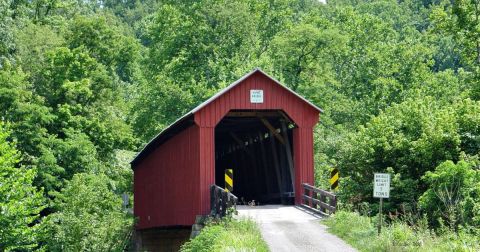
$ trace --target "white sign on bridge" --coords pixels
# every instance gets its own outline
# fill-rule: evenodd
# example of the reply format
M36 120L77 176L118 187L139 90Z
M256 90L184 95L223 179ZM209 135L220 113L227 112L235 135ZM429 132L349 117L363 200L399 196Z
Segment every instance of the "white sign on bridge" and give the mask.
M376 198L389 198L390 188L390 174L382 173L375 173L374 176L374 191L373 196Z
M262 103L264 102L263 95L263 90L250 90L250 102L253 103Z

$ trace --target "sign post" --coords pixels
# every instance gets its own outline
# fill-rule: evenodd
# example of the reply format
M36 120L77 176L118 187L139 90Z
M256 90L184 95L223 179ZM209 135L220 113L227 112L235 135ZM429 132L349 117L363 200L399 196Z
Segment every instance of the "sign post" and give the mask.
M375 173L374 176L374 191L373 196L376 198L380 198L379 214L378 233L379 234L381 233L382 221L383 219L382 214L383 202L383 198L389 198L390 188L390 174L382 173Z

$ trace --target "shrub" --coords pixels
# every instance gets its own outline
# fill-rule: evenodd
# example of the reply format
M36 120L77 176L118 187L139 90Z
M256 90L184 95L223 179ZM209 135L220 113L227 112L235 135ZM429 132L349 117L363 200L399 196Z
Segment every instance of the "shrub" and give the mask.
M354 212L339 211L332 217L323 221L329 228L328 231L338 236L346 241L354 247L361 251L442 251L480 251L480 241L478 236L461 231L457 233L447 229L444 233L437 235L427 228L423 224L412 226L401 220L397 220L388 225L384 226L380 235L377 234L376 225L377 218L362 216Z
M184 252L191 251L203 251L207 252L214 251L255 251L259 252L264 251L268 251L268 247L262 238L259 230L255 222L251 220L245 219L238 220L234 219L225 219L218 222L210 222L201 232L198 236L184 244L180 250Z
M427 172L422 178L428 186L427 190L420 198L420 207L426 212L430 219L437 227L446 222L449 228L458 230L459 226L469 226L480 227L480 172L474 169L474 162L460 161L456 164L451 161L446 161L441 164L432 172Z
M56 212L47 216L42 223L42 233L44 245L44 249L48 251L123 251L123 247L127 233L132 227L133 221L133 217L122 209L121 198L113 192L112 184L106 175L100 174L92 174L80 173L74 175L72 179L62 191L55 198L54 204Z
M351 134L349 138L350 145L337 153L338 166L343 177L347 181L343 181L343 199L355 204L363 202L377 203L372 197L373 185L373 173L378 172L388 172L393 174L391 198L385 205L385 211L395 211L400 204L415 202L425 189L420 183L419 179L428 171L434 170L437 165L446 160L454 160L459 156L461 139L453 107L442 107L430 97L425 97L424 99L408 100L400 104L394 105L370 120L365 126L361 126L357 132Z

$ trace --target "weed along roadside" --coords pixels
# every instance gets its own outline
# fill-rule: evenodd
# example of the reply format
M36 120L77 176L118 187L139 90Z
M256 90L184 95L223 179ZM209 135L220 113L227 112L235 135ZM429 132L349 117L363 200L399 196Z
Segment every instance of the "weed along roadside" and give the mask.
M261 235L257 225L255 222L249 219L236 219L232 218L230 213L230 217L219 219L211 219L207 220L206 225L196 237L191 239L182 246L180 251L184 252L197 251L251 251L264 252L269 251L267 246Z
M211 213L207 216L197 216L196 224L192 225L191 239L182 245L180 251L268 251L268 247L262 237L259 229L257 225L253 220L246 218L238 218L237 206L238 198L229 192L233 190L233 182L230 180L230 190L226 190L215 185L210 186L211 204ZM230 172L229 177L233 177Z
M336 235L344 240L360 251L437 251L441 252L446 251L462 251L469 252L480 251L480 244L478 241L478 236L464 232L454 233L447 229L439 231L438 234L428 228L426 219L419 221L416 225L412 225L406 220L395 220L384 226L380 235L377 232L378 218L362 216L358 212L342 211L338 211L335 215L328 219L320 221L328 227L328 231Z

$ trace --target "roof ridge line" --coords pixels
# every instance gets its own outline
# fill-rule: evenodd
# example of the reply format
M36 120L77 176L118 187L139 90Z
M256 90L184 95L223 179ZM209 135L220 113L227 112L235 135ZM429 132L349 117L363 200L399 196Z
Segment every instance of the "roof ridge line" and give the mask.
M324 111L320 108L283 84L268 74L263 71L260 67L255 67L254 69L229 85L217 92L217 93L198 105L194 108L163 129L144 146L133 159L130 163L134 164L141 155L147 148L151 147L157 138L158 139L165 132L190 116L194 114L233 88L237 85L257 72L261 73L268 78L278 85L302 100L312 107L319 111L319 112L323 113Z

